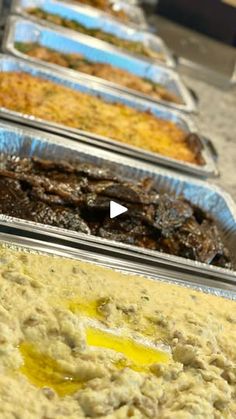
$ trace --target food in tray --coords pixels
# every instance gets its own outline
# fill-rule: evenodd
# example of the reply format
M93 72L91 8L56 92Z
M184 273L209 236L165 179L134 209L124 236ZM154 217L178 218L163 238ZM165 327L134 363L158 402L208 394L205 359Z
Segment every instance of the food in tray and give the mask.
M95 96L78 91L26 73L10 72L0 72L0 106L7 109L46 120L111 138L117 141L179 160L200 165L205 164L202 154L201 143L196 134L188 134L172 122L158 118L148 111L139 111L121 103L111 103Z
M0 213L10 216L64 228L124 243L171 254L226 268L231 268L229 253L224 245L217 227L215 221L203 211L183 198L164 193L160 194L155 188L151 179L145 178L141 181L136 183L118 178L111 169L77 161L73 163L69 162L44 160L38 158L22 159L2 155L0 162ZM128 208L128 212L118 218L110 219L109 214L110 200L114 200Z
M181 98L167 89L165 86L140 77L127 71L108 64L91 61L80 54L73 53L73 54L64 53L40 45L36 43L25 43L17 42L15 45L16 49L23 53L35 58L88 74L94 76L99 77L114 83L120 84L130 89L136 90L146 95L169 102L172 102L178 104L183 104Z
M112 2L108 0L73 0L75 1L82 4L97 8L107 13L112 15L117 19L122 21L123 22L127 22L131 20L127 13L123 10L120 6L118 7Z
M128 51L135 54L141 55L161 61L166 61L165 55L161 52L158 52L152 49L147 45L142 42L134 41L127 39L122 38L95 28L94 29L90 29L80 24L74 20L67 19L55 14L48 13L41 9L37 8L26 9L28 13L38 18L43 19L55 24L89 35L109 43L115 46Z
M81 418L176 418L236 418L236 379L235 374L236 352L236 302L181 286L119 272L80 261L0 247L1 270L0 275L0 319L1 341L0 364L1 371L0 382L0 414L2 418L36 419Z

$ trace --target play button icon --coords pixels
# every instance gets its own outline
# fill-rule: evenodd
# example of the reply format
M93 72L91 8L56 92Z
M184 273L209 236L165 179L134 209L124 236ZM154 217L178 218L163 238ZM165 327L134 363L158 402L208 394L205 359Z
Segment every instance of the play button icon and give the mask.
M112 219L128 211L128 208L125 207L113 201L110 201L110 218Z

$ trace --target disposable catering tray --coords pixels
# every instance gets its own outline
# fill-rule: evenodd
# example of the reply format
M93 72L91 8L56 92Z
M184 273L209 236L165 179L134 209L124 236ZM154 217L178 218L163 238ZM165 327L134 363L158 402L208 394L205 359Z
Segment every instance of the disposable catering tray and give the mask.
M136 26L139 28L147 29L148 25L142 8L141 8L136 4L132 4L128 1L122 0L114 0L110 1L111 11L104 11L100 9L87 4L78 2L73 0L64 0L66 4L71 7L81 7L87 10L93 10L98 11L108 18L113 18L114 20L123 21L118 17L116 15L112 14L112 10L118 12L124 12L127 18L124 23L129 25ZM59 1L63 1L63 0L59 0Z
M162 192L172 193L183 196L194 204L200 207L214 217L220 229L223 240L229 249L234 266L236 267L236 256L235 252L236 240L236 206L230 196L217 187L196 179L187 177L174 172L154 167L144 163L140 163L130 158L122 156L94 147L86 145L30 128L22 128L14 124L0 122L0 153L24 157L36 156L42 158L56 160L74 161L78 159L82 162L94 163L110 169L115 174L127 180L136 181L149 177L153 179L155 188ZM156 251L149 250L134 246L60 228L48 226L7 216L3 214L0 217L0 225L9 228L20 229L23 235L27 232L49 235L49 240L59 239L68 241L71 246L76 246L78 241L90 244L102 253L110 252L126 258L133 257L140 263L166 267L184 272L189 272L210 277L220 278L224 280L236 280L236 271L225 269Z
M29 253L51 255L64 258L82 261L109 268L127 274L141 275L144 276L144 281L148 280L152 280L177 284L185 287L232 300L236 300L236 288L233 281L228 281L209 279L188 275L183 277L182 274L154 269L147 265L142 265L130 260L125 261L117 257L108 257L99 253L94 249L88 247L83 249L83 247L76 249L53 243L47 241L39 240L32 238L21 237L13 234L8 234L0 232L0 246Z
M108 102L123 103L133 108L143 111L148 111L152 112L154 116L171 121L184 130L186 134L198 132L192 120L182 113L159 104L154 103L123 93L94 81L90 81L81 74L76 77L69 76L60 70L52 70L43 65L28 62L28 61L5 55L0 55L0 72L24 72L38 77L39 78L50 80L64 86L92 95L98 96ZM93 133L50 122L28 115L1 107L0 110L0 116L10 119L19 121L45 129L49 129L54 130L58 133L65 134L76 139L86 141L88 144L95 143L102 147L140 159L168 166L200 176L214 176L218 174L213 156L205 140L201 137L199 137L202 144L202 153L205 163L204 165L190 164L166 157L160 154L150 152L143 149L119 142L107 137L100 136Z
M121 91L132 94L151 101L163 104L170 107L181 111L192 112L196 112L196 103L191 94L185 86L176 72L165 67L156 65L121 52L117 49L108 44L96 39L82 34L69 32L61 28L56 29L47 24L47 26L15 16L11 16L7 21L3 43L3 51L28 60L34 63L42 63L53 69L58 68L58 65L37 59L19 51L15 45L17 43L36 43L41 46L55 50L61 53L80 54L91 62L98 63L106 63L134 74L142 78L161 85L181 100L183 104L179 104L159 99L155 99L148 95L112 82L92 76L86 75L90 81L94 80ZM76 77L79 72L63 67L64 73Z
M34 3L30 0L13 0L11 9L12 13L16 13L22 15L28 19L32 19L34 17L26 11L28 9L33 7L35 8L39 8L48 13L52 13L64 18L75 21L89 29L99 29L107 33L114 35L119 38L140 42L157 53L163 55L165 59L165 65L169 67L176 67L176 62L162 39L152 34L130 26L114 20L98 10L84 7L79 5L72 6L65 2L62 2L58 0L34 0ZM157 59L150 59L150 63ZM47 23L47 21L40 20L41 22ZM53 26L58 28L58 24ZM36 21L40 21L39 20L35 18Z

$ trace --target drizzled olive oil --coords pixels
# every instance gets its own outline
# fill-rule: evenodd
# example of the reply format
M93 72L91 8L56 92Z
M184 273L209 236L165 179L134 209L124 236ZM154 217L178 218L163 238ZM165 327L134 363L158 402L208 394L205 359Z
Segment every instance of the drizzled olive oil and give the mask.
M33 384L37 387L41 388L46 387L52 388L60 396L64 396L72 394L77 391L82 387L83 383L77 377L73 377L69 375L62 369L57 361L51 357L40 351L32 344L27 342L23 342L20 346L19 349L23 359L23 364L20 369L20 372L24 374L29 380Z
M93 327L87 327L86 332L87 343L88 347L108 349L116 352L124 356L118 362L114 361L114 366L119 369L127 367L139 372L148 372L152 364L159 363L167 363L171 359L169 354L154 347L149 346L128 337L119 335ZM20 345L19 349L23 359L23 364L19 370L28 378L31 383L40 388L47 387L54 389L59 396L64 396L72 394L82 388L86 382L81 380L79 376L73 376L69 374L59 365L58 361L40 351L32 344L28 342L24 342Z
M70 311L71 311L75 314L80 314L86 317L93 319L101 320L105 317L104 316L101 309L104 304L109 300L108 299L102 298L101 299L89 301L85 301L81 299L70 300L67 304L66 304Z
M123 355L125 357L115 365L120 368L128 367L136 371L143 372L149 371L150 366L156 363L167 363L170 359L170 355L166 352L160 350L156 348L137 341L131 338L114 334L103 330L91 327L87 327L87 343L92 346L107 349L111 349Z

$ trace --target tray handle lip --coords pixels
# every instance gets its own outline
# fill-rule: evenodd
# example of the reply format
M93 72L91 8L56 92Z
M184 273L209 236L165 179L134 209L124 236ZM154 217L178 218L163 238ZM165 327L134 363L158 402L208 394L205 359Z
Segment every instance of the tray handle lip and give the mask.
M208 150L211 154L211 155L215 162L218 162L219 156L219 154L216 148L214 142L209 138L210 137L204 136L202 137L204 142L205 142L205 144L208 149Z
M196 92L195 90L188 86L187 88L194 102L196 107L198 107L199 103L199 97Z

